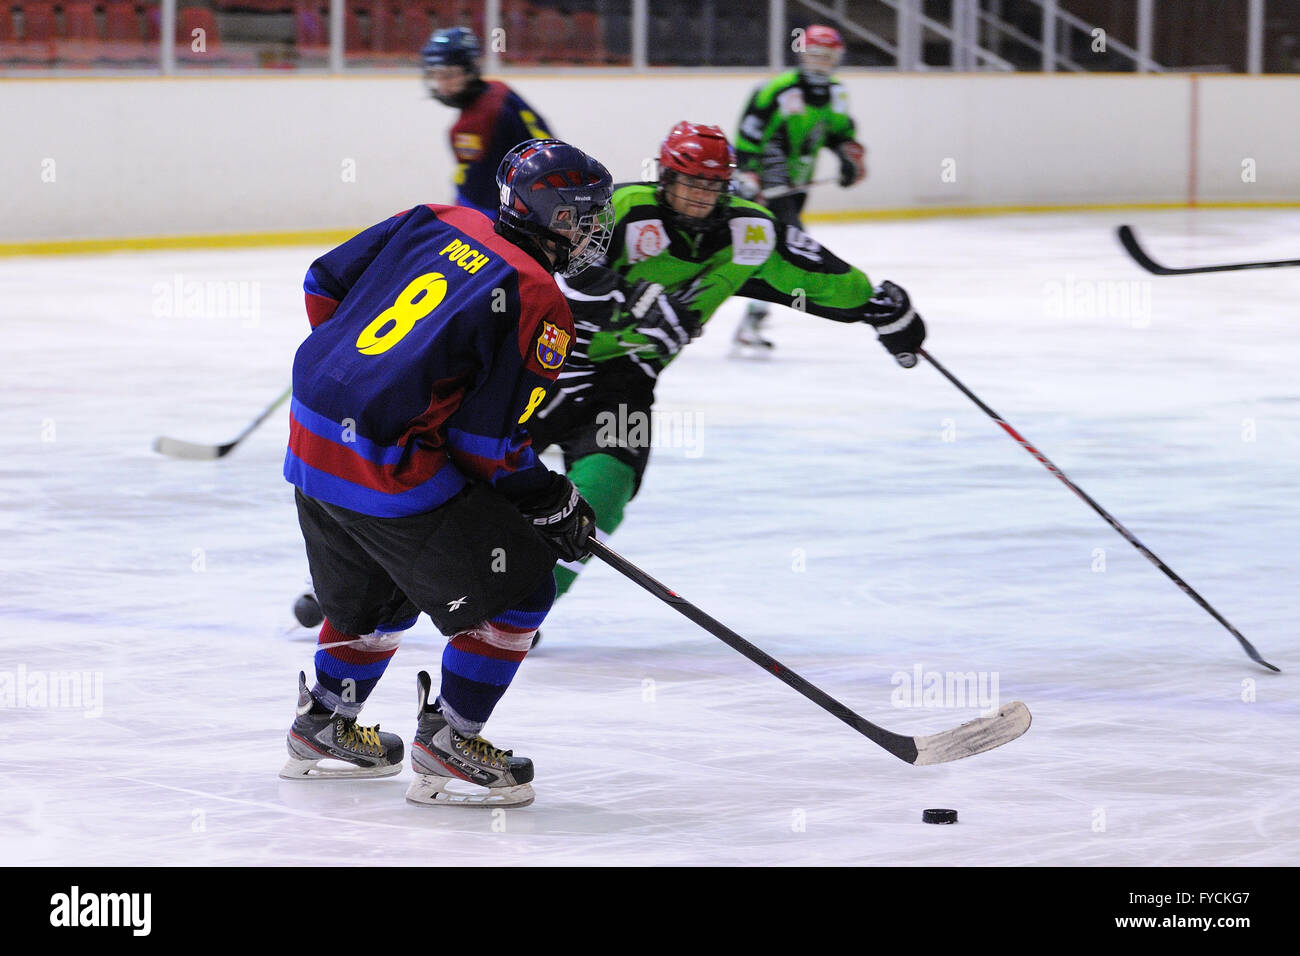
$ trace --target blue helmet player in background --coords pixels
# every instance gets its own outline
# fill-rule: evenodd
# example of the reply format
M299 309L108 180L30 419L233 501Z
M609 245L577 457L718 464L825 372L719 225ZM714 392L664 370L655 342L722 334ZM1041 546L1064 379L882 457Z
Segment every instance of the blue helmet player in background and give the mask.
M493 218L497 216L496 172L507 152L526 139L549 139L551 134L544 120L517 94L502 82L481 78L481 49L477 36L468 28L456 27L435 31L422 50L425 83L431 95L442 104L462 111L448 134L457 164L454 180L457 204L473 208Z
M523 142L504 156L495 178L499 221L457 206L419 205L371 227L314 261L303 283L311 332L295 354L289 444L283 473L292 484L317 599L324 614L315 659L314 688L300 675L298 712L287 737L286 777L391 776L402 769L402 738L356 721L403 636L423 611L449 639L442 656L440 690L426 671L418 675L420 706L411 759L416 776L406 795L411 802L519 806L532 802L532 761L493 747L478 734L512 680L555 598L554 563L585 557L594 524L592 509L565 476L548 470L531 447L527 424L555 383L573 342L573 317L552 273L572 276L605 254L613 221L611 176L604 166L573 146L547 138ZM445 786L458 779L481 785L477 796L451 798Z

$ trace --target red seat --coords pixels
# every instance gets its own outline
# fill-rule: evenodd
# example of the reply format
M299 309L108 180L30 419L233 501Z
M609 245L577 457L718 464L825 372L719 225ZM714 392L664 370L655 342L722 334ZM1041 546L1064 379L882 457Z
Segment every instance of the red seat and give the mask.
M188 50L194 38L193 30L200 29L204 31L204 41L208 50L213 50L219 46L218 28L214 11L205 7L185 7L178 10L176 34L176 42L184 49Z
M540 39L533 25L534 12L531 4L525 0L503 0L501 7L501 18L505 33L505 48L500 57L505 61L512 63L533 63L539 59L541 51Z
M607 59L603 41L603 25L598 13L588 11L574 13L569 52L570 59L580 63L603 63Z
M100 39L95 16L94 3L87 0L67 4L64 13L64 36L70 40L94 41Z
M13 59L21 65L52 66L57 62L56 33L56 23L53 3L48 0L28 0L20 5L22 29L16 33L21 41L13 47Z
M58 45L58 54L60 62L76 68L89 68L93 65L98 55L100 39L93 2L89 0L75 0L66 5L64 11L63 38Z

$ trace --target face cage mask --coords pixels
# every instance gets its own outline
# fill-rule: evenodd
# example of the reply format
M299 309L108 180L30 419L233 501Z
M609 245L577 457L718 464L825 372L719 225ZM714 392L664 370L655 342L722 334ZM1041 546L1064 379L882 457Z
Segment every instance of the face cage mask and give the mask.
M710 232L726 220L727 210L735 191L735 180L728 180L719 191L712 210L705 217L694 217L674 209L668 197L669 188L676 183L681 184L676 178L679 174L676 170L666 169L661 173L656 199L669 215L672 223L676 228L684 232L695 234Z
M576 231L572 239L560 234L556 234L557 239L568 244L568 255L563 263L557 262L557 273L566 278L574 276L604 257L612 238L615 216L612 204L606 203L579 218Z

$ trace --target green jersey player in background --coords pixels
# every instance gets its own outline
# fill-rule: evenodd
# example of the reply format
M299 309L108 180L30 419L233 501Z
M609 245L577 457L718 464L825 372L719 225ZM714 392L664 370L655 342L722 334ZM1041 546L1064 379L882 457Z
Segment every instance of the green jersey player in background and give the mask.
M839 33L828 25L811 25L804 34L799 69L786 71L756 89L742 115L737 142L740 195L766 205L778 220L802 227L801 212L808 196L805 188L812 180L820 150L831 148L841 160L840 185L847 188L861 181L866 175L864 147L855 140L855 123L849 115L847 90L832 75L845 49ZM768 312L767 306L756 303L751 304L734 337L738 345L770 348L773 344L762 336L761 325Z
M560 283L574 317L575 336L555 387L527 425L536 451L558 445L568 477L595 510L598 539L607 537L622 521L625 508L638 491L651 449L651 411L657 377L687 343L699 335L720 305L733 294L796 307L825 318L875 326L880 341L904 367L913 367L926 330L903 289L888 281L875 288L864 273L839 259L792 224L778 222L766 208L733 195L734 152L721 128L681 122L674 127L660 147L658 182L619 186L614 192L615 227L604 262ZM557 565L555 573L560 594L570 586L583 565L571 562Z

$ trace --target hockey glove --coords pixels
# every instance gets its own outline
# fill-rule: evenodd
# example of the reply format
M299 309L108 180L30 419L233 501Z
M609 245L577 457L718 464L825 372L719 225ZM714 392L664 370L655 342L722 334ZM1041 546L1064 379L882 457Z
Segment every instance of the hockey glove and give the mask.
M702 325L695 313L681 304L673 295L664 295L662 284L640 281L632 288L627 297L628 308L634 331L648 339L658 355L665 359L674 355L686 344L701 334Z
M589 554L588 540L595 531L595 514L593 509L568 478L556 473L546 487L515 503L518 508L561 559L570 562L581 560Z
M742 170L736 174L735 180L736 184L736 194L742 198L757 202L761 202L762 185L758 173L751 170Z
M864 320L875 327L881 344L894 356L899 365L905 368L913 368L917 362L916 350L920 348L924 340L926 331L923 321L912 307L906 291L887 279L879 286L864 308Z
M841 144L836 150L841 162L839 185L845 189L866 178L865 155L865 150L862 145L854 141L849 141Z

